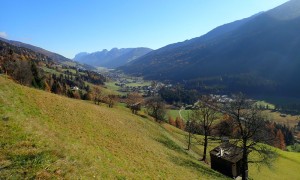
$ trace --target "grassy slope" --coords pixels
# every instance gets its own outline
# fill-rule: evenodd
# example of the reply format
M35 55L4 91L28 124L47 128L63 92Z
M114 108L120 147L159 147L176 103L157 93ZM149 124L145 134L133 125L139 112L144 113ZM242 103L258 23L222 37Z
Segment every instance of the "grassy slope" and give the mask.
M157 124L141 117L132 115L122 108L109 109L103 106L99 107L89 102L71 99L18 85L0 76L0 118L8 115L9 121L0 120L0 177L7 179L39 178L46 179L50 177L72 179L76 178L87 179L94 177L98 179L134 179L160 179L223 179L223 176L211 170L182 149L183 144L165 129Z

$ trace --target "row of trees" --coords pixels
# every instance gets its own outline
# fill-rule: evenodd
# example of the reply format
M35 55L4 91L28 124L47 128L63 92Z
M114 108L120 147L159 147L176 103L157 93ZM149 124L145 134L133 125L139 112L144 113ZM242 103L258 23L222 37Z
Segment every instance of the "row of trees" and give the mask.
M102 103L107 104L109 108L113 108L117 101L118 101L119 98L120 97L114 94L109 94L107 95L103 93L99 87L94 87L93 91L91 92L91 96L92 96L91 100L93 100L95 104L100 105Z

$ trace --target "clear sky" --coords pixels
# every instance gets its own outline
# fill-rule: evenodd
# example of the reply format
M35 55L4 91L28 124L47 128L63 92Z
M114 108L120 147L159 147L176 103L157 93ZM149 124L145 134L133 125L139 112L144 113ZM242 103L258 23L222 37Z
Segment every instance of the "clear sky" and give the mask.
M220 25L250 16L259 12L271 9L287 1L288 0L1 0L0 29L0 36L8 39L20 41L41 47L48 50L61 54L69 58L73 58L76 53L83 52L90 52L99 51L103 49L135 47L147 47L155 49L162 47L169 44L200 36Z

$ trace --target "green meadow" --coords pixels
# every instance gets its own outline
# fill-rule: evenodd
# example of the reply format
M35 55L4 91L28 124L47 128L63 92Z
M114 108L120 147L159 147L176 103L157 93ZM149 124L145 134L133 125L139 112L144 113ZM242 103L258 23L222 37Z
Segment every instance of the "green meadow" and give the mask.
M163 124L158 124L150 119L130 114L129 110L123 107L109 108L95 105L91 102L72 99L19 85L0 76L0 137L1 148L0 153L0 177L6 179L89 179L93 178L102 179L226 179L226 177L210 169L208 165L198 161L194 156L194 152L185 152L183 143L175 138L172 133L165 129ZM2 117L10 117L6 120L2 120Z

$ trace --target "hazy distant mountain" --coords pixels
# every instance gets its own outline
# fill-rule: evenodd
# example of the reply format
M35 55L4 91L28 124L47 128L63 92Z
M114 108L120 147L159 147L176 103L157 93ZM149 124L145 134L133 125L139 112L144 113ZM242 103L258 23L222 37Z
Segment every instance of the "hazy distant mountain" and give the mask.
M153 79L179 81L186 83L189 87L205 91L211 89L221 92L230 92L241 91L254 94L265 93L275 93L283 95L293 95L300 96L300 38L299 34L300 30L300 0L293 0L267 12L261 13L246 19L223 25L200 37L178 43L172 44L152 52L120 68L128 73L142 75L149 79Z
M83 52L76 55L73 59L74 60L78 62L88 64L93 66L100 67L115 68L123 65L144 55L152 51L152 49L146 48L124 48L120 49L116 48L114 48L109 51L105 49L102 51L95 52L93 53L89 53Z

